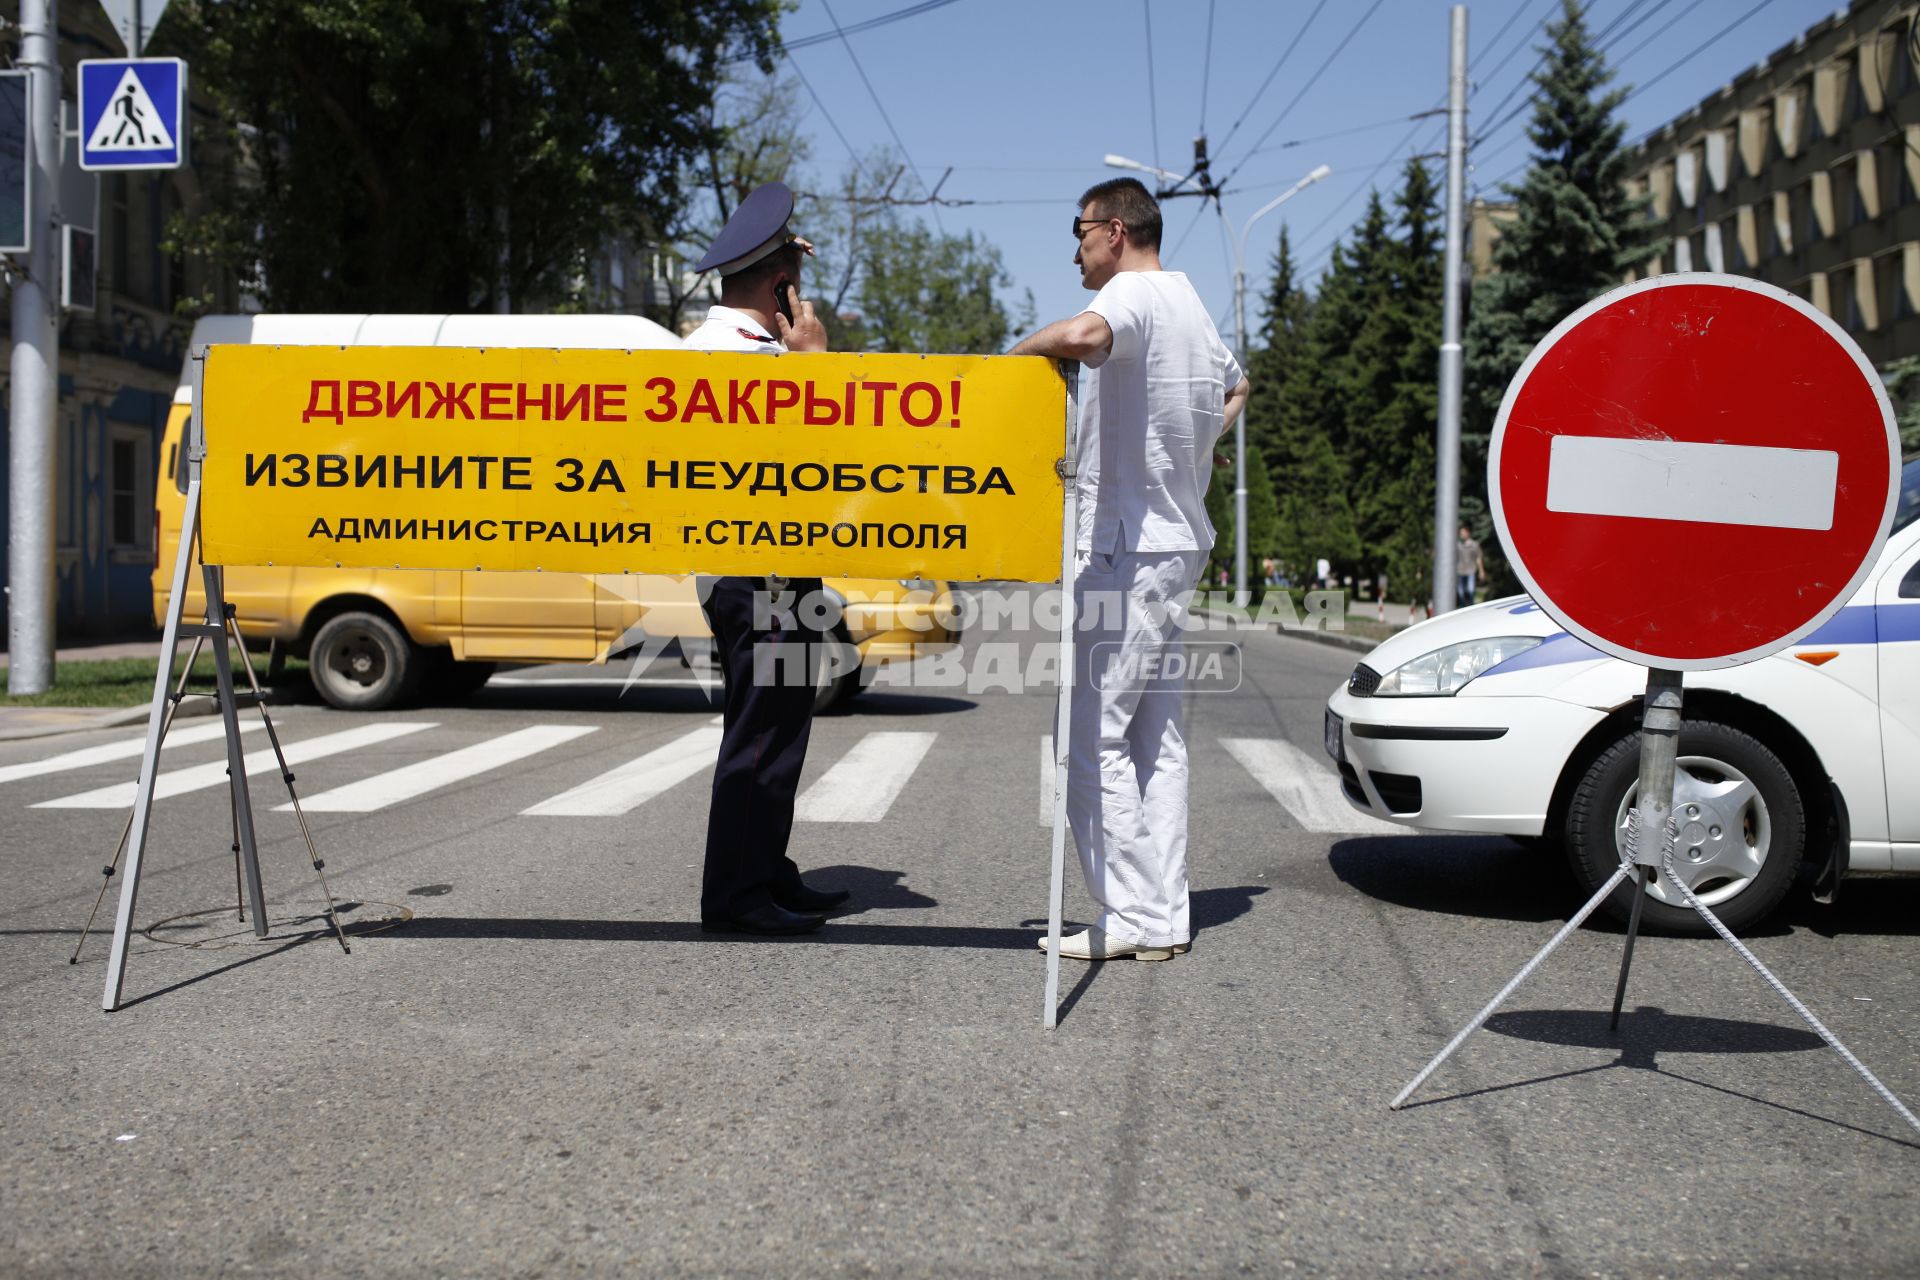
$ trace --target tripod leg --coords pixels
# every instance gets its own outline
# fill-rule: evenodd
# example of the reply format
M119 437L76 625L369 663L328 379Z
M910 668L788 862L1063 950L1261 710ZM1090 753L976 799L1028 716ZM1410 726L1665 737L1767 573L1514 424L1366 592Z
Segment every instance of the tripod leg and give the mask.
M1791 1008L1866 1081L1868 1085L1912 1127L1920 1133L1920 1119L1869 1070L1704 904L1699 901L1674 871L1672 864L1673 851L1670 847L1661 869L1679 891L1687 905L1700 915L1717 934L1732 947Z
M1650 868L1643 864L1636 866L1635 884L1636 888L1612 1008L1609 1026L1610 1032L1617 1031L1620 1014L1627 985L1636 941L1640 926L1643 908L1648 886Z
M103 881L95 902L81 931L69 964L77 964L111 880L116 873L132 828L133 816L130 812L119 838L110 862L103 869ZM172 695L160 731L160 741L163 745L175 717L189 677L204 642L203 637L196 637Z
M236 917L239 922L245 923L244 899L237 806L230 795L231 837L231 850L233 855L236 886Z
M1425 1080L1466 1041L1565 939L1573 933L1630 873L1632 864L1623 863L1595 894L1444 1048L1390 1103L1390 1109L1397 1111Z
M294 786L295 776L288 767L277 734L266 705L262 689L255 675L251 657L237 623L237 617L230 605L226 613L225 626L239 652L252 694L273 750L313 867L319 879L326 904L326 913L344 953L351 955L351 949L338 916L335 900L324 872L324 860L320 858Z
M257 938L267 938L268 922L258 860L257 845L243 751L241 745L227 631L222 621L226 614L221 566L203 566L208 625L211 629L221 712L227 733L229 790L234 808L245 878L245 895L254 913L253 932Z

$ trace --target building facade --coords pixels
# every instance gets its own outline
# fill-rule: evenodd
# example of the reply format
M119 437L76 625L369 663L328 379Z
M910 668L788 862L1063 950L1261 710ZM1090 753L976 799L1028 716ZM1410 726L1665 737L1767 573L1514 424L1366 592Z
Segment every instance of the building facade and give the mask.
M1803 297L1845 327L1877 366L1920 353L1920 32L1915 31L1920 4L1855 0L1642 141L1626 182L1631 192L1649 198L1649 214L1668 247L1629 278L1675 271L1720 271L1763 279Z
M154 473L157 451L196 309L235 310L241 303L230 283L204 275L199 264L167 248L174 219L197 207L204 165L218 162L221 137L215 121L202 102L191 109L190 165L179 170L98 175L95 306L89 311L63 310L59 322L59 398L55 424L57 637L125 633L150 625ZM59 39L64 95L72 101L80 59L124 56L101 7L69 5L62 6ZM0 448L0 529L8 522L7 451ZM0 423L10 413L10 386L0 367ZM0 305L0 340L11 346L11 307ZM0 581L10 579L0 545Z

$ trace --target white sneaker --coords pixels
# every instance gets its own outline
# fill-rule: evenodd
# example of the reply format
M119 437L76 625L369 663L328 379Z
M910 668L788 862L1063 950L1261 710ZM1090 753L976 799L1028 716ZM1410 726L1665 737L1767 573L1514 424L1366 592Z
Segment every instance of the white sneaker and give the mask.
M1190 950L1190 942L1162 947L1156 947L1114 940L1095 926L1079 933L1061 936L1060 956L1089 961L1128 957L1143 961L1165 961ZM1041 951L1047 950L1047 938L1043 934L1036 942Z

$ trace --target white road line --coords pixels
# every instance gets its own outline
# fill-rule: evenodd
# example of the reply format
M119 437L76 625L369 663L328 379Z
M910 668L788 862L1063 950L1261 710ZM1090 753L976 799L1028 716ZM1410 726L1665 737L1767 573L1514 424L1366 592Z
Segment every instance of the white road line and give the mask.
M1055 775L1056 769L1053 746L1053 735L1049 734L1041 736L1040 758L1040 784L1039 821L1042 826L1050 829L1052 825L1055 794Z
M595 726L563 725L538 725L509 733L303 799L302 808L316 812L372 812L502 767L595 731Z
M705 680L694 677L644 677L631 681L621 677L525 677L495 676L488 681L486 687L553 688L625 687L644 688L651 686L680 687L718 687L719 677Z
M1561 435L1551 440L1546 507L1554 512L1806 530L1830 530L1836 498L1839 455L1832 451L1661 440Z
M700 727L582 784L522 811L523 816L622 816L674 786L712 767L723 733L719 727Z
M371 746L438 726L425 722L391 722L366 725L285 745L284 750L289 766ZM155 799L163 799L227 783L227 764L224 758L213 762L160 774L156 780ZM127 782L37 804L34 808L130 809L135 798L136 782ZM244 758L250 781L265 778L277 782L277 763L271 750L255 751Z
M934 733L906 732L876 732L867 734L801 796L796 807L795 820L810 822L880 822L885 816L938 735Z
M1333 834L1407 834L1409 829L1360 813L1344 798L1338 777L1309 753L1287 741L1276 739L1222 739L1222 746L1308 831Z
M144 733L138 737L71 751L39 760L0 767L0 783L57 772L74 770L142 755L146 738ZM162 747L184 746L224 738L224 726L216 716L213 722L171 731ZM263 727L258 719L243 719L239 727L243 733L257 731Z

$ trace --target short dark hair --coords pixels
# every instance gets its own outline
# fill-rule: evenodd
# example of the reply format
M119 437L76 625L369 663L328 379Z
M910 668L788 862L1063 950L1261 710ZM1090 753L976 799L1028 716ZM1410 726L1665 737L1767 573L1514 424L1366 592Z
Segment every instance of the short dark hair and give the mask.
M749 290L783 272L797 281L801 271L803 252L797 244L789 242L760 260L722 279L723 293L731 288Z
M1102 217L1119 219L1127 229L1130 241L1140 247L1158 250L1162 236L1162 216L1157 202L1140 181L1132 178L1116 178L1094 185L1081 196L1079 208L1095 208Z

